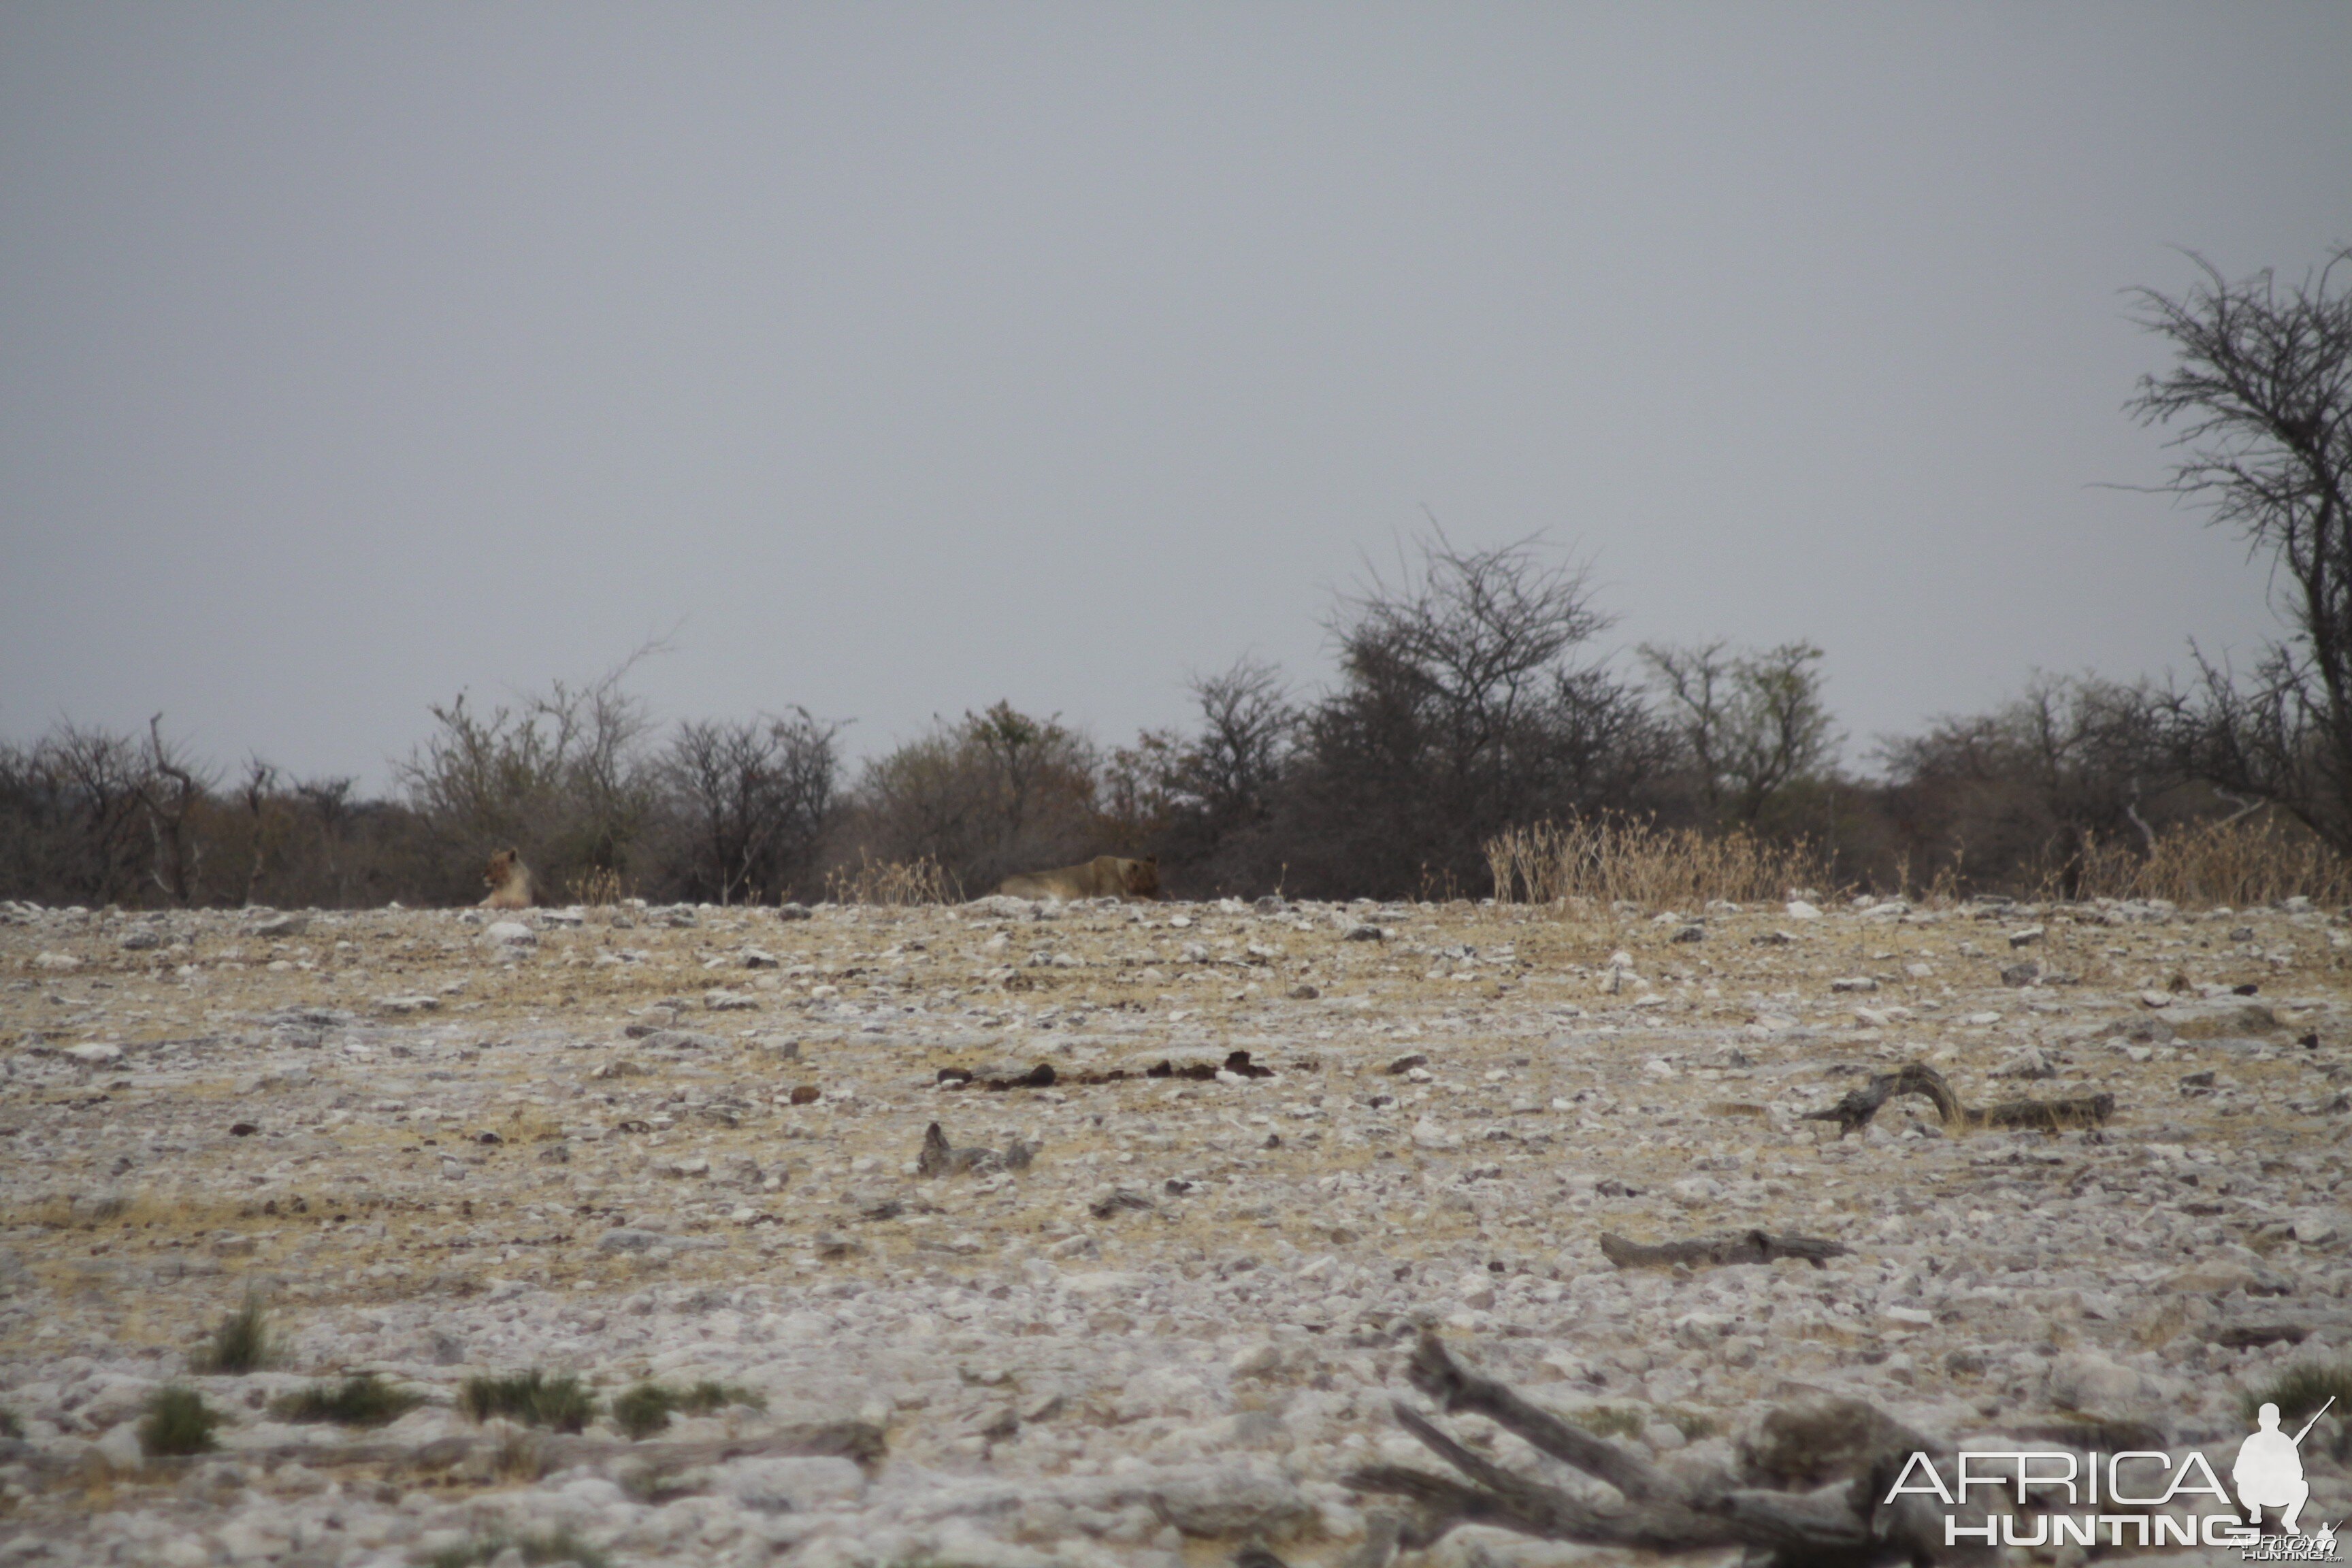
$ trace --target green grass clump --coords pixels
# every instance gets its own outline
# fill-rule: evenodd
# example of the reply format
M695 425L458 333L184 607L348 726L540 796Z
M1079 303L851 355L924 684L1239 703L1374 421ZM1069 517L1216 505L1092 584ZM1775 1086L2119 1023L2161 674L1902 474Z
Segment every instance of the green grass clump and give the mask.
M137 1431L143 1452L151 1456L184 1456L210 1451L216 1446L212 1433L222 1418L206 1405L199 1394L184 1386L169 1385L156 1392Z
M347 1426L374 1426L385 1425L425 1402L422 1395L389 1385L373 1373L350 1377L338 1386L320 1382L271 1402L271 1414L280 1420L297 1423L327 1422Z
M504 1377L469 1377L462 1384L457 1403L460 1411L478 1422L499 1415L568 1434L581 1431L594 1413L594 1398L572 1373L549 1377L535 1368L526 1373Z
M241 1374L257 1370L275 1358L267 1313L256 1297L248 1296L244 1304L222 1321L215 1331L209 1344L191 1358L191 1369L202 1373Z
M570 1563L581 1568L610 1568L609 1557L578 1539L568 1526L548 1533L511 1536L500 1531L486 1534L463 1544L445 1549L426 1560L425 1568L480 1568L511 1546L520 1552L525 1563L533 1566Z
M24 1436L22 1426L14 1413L0 1407L0 1436L16 1440Z
M614 1420L632 1439L641 1439L667 1427L673 1414L705 1415L735 1404L764 1410L765 1397L743 1387L704 1379L683 1390L647 1381L614 1398L610 1409Z
M2331 1364L2309 1362L2290 1366L2264 1386L2242 1394L2242 1413L2250 1423L2257 1418L2260 1405L2273 1403L2279 1407L2282 1427L2291 1435L2332 1398L2336 1402L2313 1434L2313 1439L2340 1458L2352 1458L2352 1359ZM2336 1428L2331 1444L2323 1436L2331 1424Z

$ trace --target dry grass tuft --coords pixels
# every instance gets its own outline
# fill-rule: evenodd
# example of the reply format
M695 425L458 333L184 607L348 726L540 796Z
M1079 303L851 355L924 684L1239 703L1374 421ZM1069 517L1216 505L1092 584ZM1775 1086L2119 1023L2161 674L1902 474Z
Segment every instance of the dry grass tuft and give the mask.
M765 1397L743 1387L704 1379L683 1390L646 1381L611 1400L611 1412L616 1424L633 1439L643 1438L667 1427L674 1412L705 1415L734 1404L764 1410Z
M273 1401L269 1409L278 1419L299 1424L326 1422L342 1426L371 1426L385 1425L425 1402L421 1395L389 1385L373 1373L352 1376L340 1385L315 1384Z
M1647 821L1606 816L1541 823L1505 831L1485 845L1498 903L1561 904L1575 899L1631 902L1647 909L1698 910L1710 901L1759 902L1783 900L1793 888L1826 885L1830 878L1828 863L1802 839L1786 845L1769 842L1741 829L1711 836L1694 829L1661 829Z
M574 1375L568 1373L549 1377L535 1368L525 1373L503 1377L469 1376L461 1386L457 1405L462 1413L478 1422L503 1415L529 1426L549 1427L563 1433L578 1433L593 1415L595 1400Z
M256 1371L269 1363L275 1356L267 1314L257 1297L248 1295L243 1305L226 1318L215 1331L208 1345L190 1359L192 1371L222 1374L241 1374Z
M213 1434L221 1420L195 1391L176 1384L160 1389L150 1401L147 1413L138 1427L138 1436L143 1451L150 1456L184 1456L210 1451L216 1446Z
M2329 907L2352 903L2352 863L2307 831L2268 812L2249 818L2176 826L2156 836L2154 854L2145 856L2129 841L2101 842L2086 834L2080 851L2079 898L2160 899L2186 907L2259 907L2300 895Z
M925 856L908 862L874 861L861 849L859 867L855 870L842 869L826 874L824 900L835 903L898 906L958 903L965 900L961 884L939 861Z
M552 1532L513 1536L497 1531L456 1546L446 1548L425 1560L425 1568L480 1568L512 1549L528 1568L551 1564L573 1564L580 1568L609 1568L610 1557L582 1541L567 1526Z
M563 892L567 903L590 908L608 908L620 904L626 895L623 880L618 872L608 868L596 868L577 873L565 883Z

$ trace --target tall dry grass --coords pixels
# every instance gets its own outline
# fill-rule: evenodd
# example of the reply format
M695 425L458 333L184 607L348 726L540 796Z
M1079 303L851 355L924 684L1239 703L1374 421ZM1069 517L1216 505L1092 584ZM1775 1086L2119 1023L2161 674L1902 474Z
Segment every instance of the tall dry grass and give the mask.
M2156 836L2153 854L2143 855L2137 844L2121 840L2102 842L2086 834L2081 848L2076 879L2077 898L2162 899L2185 907L2260 907L2298 895L2327 906L2352 902L2352 862L2300 826L2266 812L2250 818L2176 826Z
M964 902L961 882L936 859L922 856L909 861L875 861L861 849L858 868L837 869L825 875L825 900L837 903L900 906Z
M1498 903L1559 904L1575 899L1633 902L1649 909L1696 909L1710 901L1751 902L1785 899L1792 889L1826 886L1832 870L1826 858L1801 839L1786 844L1766 841L1741 828L1712 836L1692 828L1663 829L1647 821L1607 816L1538 824L1507 830L1485 845Z

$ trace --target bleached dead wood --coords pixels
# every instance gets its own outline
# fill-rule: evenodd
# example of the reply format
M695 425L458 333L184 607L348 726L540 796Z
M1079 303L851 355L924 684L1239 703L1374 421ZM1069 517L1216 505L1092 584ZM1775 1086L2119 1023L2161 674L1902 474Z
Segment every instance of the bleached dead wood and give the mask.
M1664 1552L1741 1546L1761 1568L1866 1568L1895 1563L1930 1564L1947 1558L1939 1530L1914 1510L1878 1506L1907 1456L1889 1447L1847 1482L1805 1492L1693 1483L1525 1401L1507 1385L1475 1375L1454 1361L1436 1335L1424 1332L1407 1367L1412 1385L1447 1413L1482 1415L1551 1458L1613 1488L1622 1500L1589 1500L1523 1476L1474 1451L1401 1401L1391 1408L1398 1422L1467 1481L1399 1466L1368 1466L1347 1478L1353 1489L1406 1499L1419 1512L1400 1539L1406 1546L1427 1546L1462 1524L1487 1524L1545 1539Z
M1600 1248L1611 1263L1620 1268L1686 1265L1708 1267L1771 1262L1783 1258L1801 1258L1821 1268L1826 1259L1850 1255L1851 1249L1834 1240L1790 1235L1773 1235L1759 1228L1653 1245L1640 1244L1608 1232L1600 1237Z
M2011 1100L1979 1109L1964 1106L1939 1071L1923 1063L1912 1063L1892 1074L1874 1074L1863 1088L1848 1090L1832 1107L1806 1114L1804 1120L1838 1121L1841 1137L1866 1127L1887 1100L1898 1095L1916 1094L1930 1099L1946 1126L2063 1131L2102 1124L2113 1115L2116 1103L2113 1094L2102 1093L2048 1100Z

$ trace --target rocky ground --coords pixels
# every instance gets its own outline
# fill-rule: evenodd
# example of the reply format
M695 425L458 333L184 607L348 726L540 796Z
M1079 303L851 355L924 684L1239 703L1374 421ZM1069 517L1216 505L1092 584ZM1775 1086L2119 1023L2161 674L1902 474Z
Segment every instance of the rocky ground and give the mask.
M1394 1556L1394 1506L1343 1484L1360 1465L1432 1462L1390 1416L1416 1326L1435 1326L1461 1359L1683 1475L1758 1468L1758 1416L1799 1384L1865 1397L1939 1442L2131 1438L2235 1452L2242 1394L2295 1364L2342 1365L2352 1329L2345 1169L2352 1146L2352 927L2315 910L2180 911L2152 905L1550 911L1434 905L1034 905L991 900L957 909L100 913L0 906L0 1563L1208 1563L1262 1544L1290 1563L1378 1568ZM576 1436L459 1413L467 1378L574 1373L604 1401L643 1380L720 1383L731 1402L633 1442L603 1413ZM2112 1093L2111 1121L2057 1132L1946 1129L1924 1099L1897 1099L1853 1137L1804 1115L1908 1061L1937 1066L1965 1101ZM1603 1232L1650 1244L1755 1226L1843 1242L1832 1261L1620 1270L1600 1250ZM272 1402L317 1381L370 1370L426 1403L373 1430L281 1420ZM225 1418L210 1455L147 1456L138 1422L168 1383L193 1388ZM241 1376L194 1371L211 1331L247 1300L265 1307L275 1360ZM1565 1562L1618 1556L1470 1528L1407 1563ZM2322 1430L2306 1447L2314 1521L2352 1515L2352 1486ZM1459 1428L1507 1461L1530 1452L1472 1417ZM955 1150L997 1152L918 1163L932 1121Z

